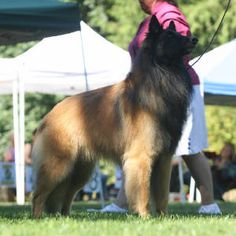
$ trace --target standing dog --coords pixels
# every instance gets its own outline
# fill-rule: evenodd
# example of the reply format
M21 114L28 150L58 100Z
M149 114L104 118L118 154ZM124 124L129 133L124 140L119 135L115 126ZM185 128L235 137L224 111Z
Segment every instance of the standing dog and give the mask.
M125 191L131 208L141 216L147 216L149 212L149 204L151 197L155 205L155 212L165 212L167 206L171 164L171 157L174 153L181 135L187 112L192 90L191 81L182 61L183 56L189 53L196 42L190 38L182 36L176 32L173 21L166 30L162 28L154 15L149 26L149 32L138 54L126 79L118 84L87 92L67 98L58 104L46 115L38 129L33 146L32 154L35 177L35 190L33 196L33 216L39 218L45 208L48 213L60 212L65 215L69 214L70 206L76 192L83 187L90 177L96 163L100 157L122 164L125 176Z

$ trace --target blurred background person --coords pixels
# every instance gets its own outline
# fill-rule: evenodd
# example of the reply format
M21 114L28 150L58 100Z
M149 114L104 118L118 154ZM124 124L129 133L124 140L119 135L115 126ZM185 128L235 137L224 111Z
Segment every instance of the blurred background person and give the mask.
M9 145L6 150L4 154L4 161L7 162L14 162L15 160L15 156L14 141L14 133L10 133L9 138Z
M213 160L213 164L211 169L212 171L213 180L214 194L214 198L218 200L223 200L223 194L227 191L231 189L236 188L236 163L235 152L235 148L233 144L229 142L226 142L221 150L220 154L216 157Z

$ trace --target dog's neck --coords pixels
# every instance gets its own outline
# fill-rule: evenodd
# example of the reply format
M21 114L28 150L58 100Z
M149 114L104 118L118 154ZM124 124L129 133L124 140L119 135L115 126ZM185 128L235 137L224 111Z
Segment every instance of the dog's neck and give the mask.
M166 98L172 97L172 95L181 96L188 102L188 89L192 90L191 89L191 80L182 60L181 60L173 65L168 64L155 64L149 59L142 56L139 60L135 60L131 71L127 77L126 81L128 89L126 95L136 103L136 105L144 108L154 113L161 104L164 106L170 101L166 101Z

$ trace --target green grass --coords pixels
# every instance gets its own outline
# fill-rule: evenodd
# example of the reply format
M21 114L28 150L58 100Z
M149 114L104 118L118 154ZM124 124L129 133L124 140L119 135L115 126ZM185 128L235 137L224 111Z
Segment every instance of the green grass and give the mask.
M145 219L141 219L137 215L133 214L121 215L123 214L110 214L90 212L86 212L86 208L95 207L99 206L95 203L75 203L72 208L71 217L63 217L59 216L49 217L45 215L42 219L38 220L31 219L30 206L18 206L14 205L0 204L0 235L7 236L48 236L52 235L59 236L109 236L117 235L121 236L125 235L130 236L138 235L147 236L157 235L164 236L221 236L223 235L236 236L236 203L219 203L223 212L222 216L198 216L197 211L199 205L195 204L170 204L168 216Z

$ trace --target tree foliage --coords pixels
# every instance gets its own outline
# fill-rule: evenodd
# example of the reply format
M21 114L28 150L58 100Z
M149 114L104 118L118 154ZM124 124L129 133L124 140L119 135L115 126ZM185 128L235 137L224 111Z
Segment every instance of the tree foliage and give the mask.
M228 1L210 0L207 1L203 0L194 0L189 3L183 4L183 10L185 13L191 26L191 29L194 35L198 37L199 41L193 56L196 56L202 53L204 49L208 46L219 25L222 18L227 5ZM215 38L215 39L208 49L214 48L219 45L231 40L235 38L236 34L236 17L235 19L236 11L236 5L232 2L229 9L224 19L223 24Z
M129 43L136 32L138 24L145 16L139 7L138 1L130 0L78 0L80 5L81 19L90 25L99 33L120 47L127 49ZM179 5L187 17L192 29L192 33L200 39L198 45L194 53L194 57L202 53L209 43L220 22L222 16L228 1L212 0L178 0ZM236 128L236 108L230 107L208 106L206 110L210 149L218 151L225 141L230 141L236 144L236 136L235 132ZM48 112L55 103L62 98L52 95L26 94L26 137L29 142L32 131L37 125L44 114ZM0 96L0 133L1 137L0 142L0 157L6 147L8 134L13 129L12 120L12 100L11 96ZM232 2L230 8L225 18L224 23L210 48L210 49L235 38L236 34L236 5ZM34 45L37 42L31 42L8 46L0 46L0 57L15 57Z
M128 0L125 1L121 0L79 0L82 7L82 11L81 18L95 28L101 34L116 44L126 49L128 44L137 30L137 26L143 18L144 14L140 9L138 1ZM212 0L204 1L206 0L178 0L179 7L183 10L191 26L192 33L199 38L199 42L194 54L194 56L198 55L206 48L215 32L221 20L228 1ZM236 35L236 4L233 4L233 0L225 18L224 23L209 50L225 42L232 40Z
M211 106L207 106L206 113L206 117L208 129L208 134L209 148L210 150L219 152L224 142L231 142L235 144L236 146L236 108L234 107L229 107Z

